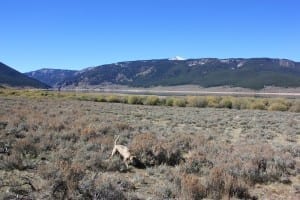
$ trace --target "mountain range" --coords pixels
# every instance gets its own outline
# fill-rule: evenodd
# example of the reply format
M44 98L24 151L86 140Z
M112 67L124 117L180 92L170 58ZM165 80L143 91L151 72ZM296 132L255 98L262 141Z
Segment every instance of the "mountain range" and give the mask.
M62 82L67 79L69 79L75 76L78 72L79 71L73 70L54 69L49 69L46 68L42 69L26 73L25 74L30 77L38 80L54 88L59 86L58 84Z
M239 87L254 89L261 89L267 86L286 87L300 87L300 63L285 59L259 58L235 58L223 59L211 58L187 59L178 56L168 59L141 60L135 61L128 61L102 65L88 68L78 71L73 70L51 69L43 69L26 73L25 74L30 77L38 80L52 87L75 88L96 88L105 85L124 85L134 87L173 86L178 85L198 85L204 87L224 86Z
M26 88L26 87L33 88L49 88L51 87L46 84L41 82L33 78L31 78L23 74L4 64L0 62L0 85L3 89L3 86L15 87Z
M257 58L244 59L240 58L221 59L213 58L189 59L184 59L180 57L176 57L171 59L145 60L121 62L94 67L68 74L66 70L65 77L61 76L62 71L43 71L44 75L40 79L41 75L37 76L42 71L27 73L27 75L54 86L74 88L86 88L111 84L125 85L135 87L170 86L192 84L204 87L223 86L241 87L255 89L261 89L266 86L289 87L300 87L300 63L285 59ZM51 77L62 77L56 82L50 82Z

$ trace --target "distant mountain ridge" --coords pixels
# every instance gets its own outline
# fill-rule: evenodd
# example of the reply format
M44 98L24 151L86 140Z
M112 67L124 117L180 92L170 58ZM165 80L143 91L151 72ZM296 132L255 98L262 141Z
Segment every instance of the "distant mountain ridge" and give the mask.
M223 59L213 58L185 59L178 56L170 59L144 60L121 62L111 64L107 64L72 73L64 77L64 80L51 84L59 87L78 88L87 88L104 85L115 84L136 87L169 86L194 84L204 87L225 86L239 87L255 89L261 89L266 86L287 87L300 87L300 63L285 59L259 58L235 58ZM31 76L42 81L36 74L31 72ZM46 73L43 77L51 77L51 75Z
M51 86L51 87L55 87L59 86L57 84L64 81L66 79L75 76L78 71L74 70L53 69L52 69L44 68L42 69L30 72L25 73L26 75L30 77L38 80Z
M25 75L2 63L0 61L0 85L5 86L14 87L18 87L25 88L23 87L42 88L49 88L49 86L35 79L28 77Z

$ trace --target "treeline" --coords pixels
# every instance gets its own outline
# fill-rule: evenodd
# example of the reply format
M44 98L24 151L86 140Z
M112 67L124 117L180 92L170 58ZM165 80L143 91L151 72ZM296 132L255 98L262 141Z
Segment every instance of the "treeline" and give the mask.
M46 97L59 98L87 101L101 102L120 103L140 105L163 106L190 107L207 108L205 107L214 108L243 109L258 110L283 111L300 112L300 99L272 98L248 97L219 96L188 96L180 97L176 96L168 97L162 97L151 95L146 96L144 95L122 95L97 93L93 93L59 92L51 91L29 90L16 90L0 89L0 96L16 96L34 98L42 98Z

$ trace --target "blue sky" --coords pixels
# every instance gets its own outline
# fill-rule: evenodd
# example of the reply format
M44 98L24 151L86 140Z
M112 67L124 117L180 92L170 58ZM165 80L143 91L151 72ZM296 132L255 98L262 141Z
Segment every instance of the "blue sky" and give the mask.
M45 68L80 69L87 67L120 61L172 57L176 55L188 58L215 57L219 58L238 57L263 57L286 58L300 62L300 1L296 0L0 0L0 61L22 72Z

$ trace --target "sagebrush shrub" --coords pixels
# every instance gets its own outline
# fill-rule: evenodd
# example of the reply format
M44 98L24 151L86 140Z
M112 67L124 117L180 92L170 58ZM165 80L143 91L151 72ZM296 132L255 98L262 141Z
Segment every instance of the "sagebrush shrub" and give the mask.
M205 186L201 184L200 180L199 182L199 177L198 177L194 175L183 175L181 178L181 196L185 199L193 199L197 200L198 199L202 199L206 197L207 195L207 190Z
M38 156L39 150L37 146L31 140L27 138L25 138L16 142L13 147L15 151L21 154L25 157L37 158L36 157Z
M213 163L209 160L207 159L205 155L197 153L192 153L186 160L186 161L182 167L182 170L186 173L192 173L202 175L206 175L206 172L213 167Z
M16 169L20 170L24 170L26 169L26 165L24 165L23 160L22 154L21 156L20 153L16 152L13 151L10 156L5 156L3 160L2 160L0 165L0 169L7 170L12 170Z
M83 164L75 163L71 164L67 161L60 160L56 162L56 166L59 170L60 171L60 175L57 179L60 186L58 186L64 188L63 193L67 198L71 198L71 199L76 197L78 188L78 185L81 179L83 179L85 172L84 173L85 168ZM59 187L56 190L60 191Z
M121 200L125 200L126 198L123 192L119 188L115 186L110 183L104 183L96 188L93 195L93 199L96 200L117 200L115 199Z
M128 169L125 164L121 158L119 157L115 157L111 159L110 162L103 162L106 164L106 168L105 171L114 171L125 172L129 171L129 167Z
M209 182L208 186L209 190L209 193L212 198L217 199L221 199L223 194L224 194L225 190L224 169L220 167L214 167L210 172L209 179L208 177Z
M299 133L297 120L298 114L286 112L249 111L242 111L223 109L203 109L137 106L92 102L94 98L89 98L90 102L78 101L68 99L58 100L49 100L44 97L39 99L13 98L0 98L0 123L0 133L0 166L3 185L15 180L18 185L20 179L27 178L35 186L41 182L41 186L36 191L32 191L32 197L38 198L69 199L87 199L100 198L100 192L104 184L111 184L112 188L122 192L126 199L149 198L157 199L174 198L182 199L205 198L216 199L223 198L256 199L248 194L250 190L254 195L256 189L255 184L260 183L268 195L272 191L267 184L292 180L292 184L284 186L293 192L294 179L297 175L300 150L297 140ZM113 145L115 135L122 135L117 144L124 144L130 148L130 152L147 165L146 171L132 167L127 169L121 157L115 156L109 160ZM267 110L275 103L291 106L286 101L296 102L297 100L249 98L221 97L218 108L226 98L231 100L233 109L236 104L235 99L239 99L237 108L243 109L243 103L248 106L255 101L263 103ZM22 191L17 187L9 186L9 195L13 198ZM183 174L192 177L190 181L182 178ZM7 192L7 187L1 187L0 194ZM219 168L221 172L213 174L213 169ZM186 98L189 106L192 99ZM19 195L19 198L31 198L26 196ZM9 154L4 151L4 147L8 148ZM166 97L172 99L185 97ZM99 182L94 184L98 176ZM53 98L50 94L46 98ZM140 189L135 190L134 185ZM56 163L62 161L61 165ZM107 180L102 179L107 176ZM27 184L25 188L31 186ZM259 194L264 198L264 194ZM146 131L151 133L142 133ZM180 165L175 167L169 166Z
M130 148L133 154L134 155L146 165L151 166L151 165L155 165L157 163L156 159L160 160L163 155L161 152L158 151L162 150L158 144L159 142L155 136L151 133L144 133L142 134L136 135L133 139L130 145ZM154 154L154 147L156 147L156 151ZM156 157L155 155L156 152Z
M140 161L146 165L151 166L156 165L165 164L173 166L179 164L180 162L183 158L181 149L173 143L162 140L158 140L153 133L144 133L138 135L134 137L130 145L130 148L133 153Z
M55 179L53 184L52 186L52 190L51 192L52 198L57 199L64 199L69 198L68 195L68 189L67 185L65 181L61 179Z

